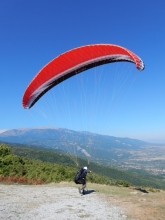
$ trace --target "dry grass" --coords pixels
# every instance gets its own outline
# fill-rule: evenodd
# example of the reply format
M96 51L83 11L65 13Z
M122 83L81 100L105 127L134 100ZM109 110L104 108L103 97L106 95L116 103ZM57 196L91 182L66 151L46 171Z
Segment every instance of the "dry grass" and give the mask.
M149 193L142 193L141 191L137 190L136 190L132 187L127 188L123 187L109 186L106 185L92 184L89 183L87 186L88 189L92 189L100 193L100 196L110 204L121 207L125 212L126 215L131 218L139 220L164 220L165 218L165 191L152 189L151 192L148 188ZM77 187L74 183L69 183L63 182L57 185L62 187L66 186L70 186Z
M40 179L35 179L31 180L26 178L22 176L16 177L18 176L9 176L3 177L5 176L0 175L0 183L7 184L11 184L15 183L22 184L28 184L37 185L45 183Z
M160 190L148 189L150 188L146 189L149 193L144 193L138 190L136 190L132 187L127 187L129 188L123 187L111 186L96 184L89 184L91 183L87 184L87 189L91 189L96 191L101 198L108 202L110 206L112 205L120 207L130 219L143 220L164 220L165 218L165 191ZM59 183L51 183L47 185L53 185L59 187L75 187L77 188L81 185L75 185L75 183L73 182L63 182ZM25 185L24 181L21 183L24 183Z

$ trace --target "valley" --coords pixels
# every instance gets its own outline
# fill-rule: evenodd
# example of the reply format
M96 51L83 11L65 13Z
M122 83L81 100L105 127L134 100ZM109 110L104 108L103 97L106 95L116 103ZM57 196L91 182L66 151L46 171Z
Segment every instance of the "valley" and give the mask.
M77 156L84 157L99 164L102 164L119 168L120 169L131 171L136 173L145 174L160 175L164 180L165 176L165 144L155 144L149 143L139 140L127 138L123 138L97 134L88 132L80 131L75 131L67 129L59 128L35 128L31 129L14 129L6 131L0 134L0 141L12 143L23 144L32 146L40 149L45 148L43 149L61 150Z

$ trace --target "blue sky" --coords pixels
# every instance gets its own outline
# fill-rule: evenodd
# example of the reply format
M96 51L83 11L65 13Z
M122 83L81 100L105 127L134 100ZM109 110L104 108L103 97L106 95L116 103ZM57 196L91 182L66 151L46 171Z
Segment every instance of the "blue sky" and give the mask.
M23 0L8 1L0 0L0 7L0 113L0 130L24 127L49 126L60 127L64 127L76 130L88 130L94 132L116 136L134 138L161 143L165 142L165 76L164 72L165 68L165 30L164 26L165 20L165 2L162 0L136 0L132 1L128 0L123 1L119 0L114 1L110 0L86 0L82 1L72 0L48 0ZM146 67L143 72L137 71L133 64L126 64L131 66L133 74L121 90L117 88L119 82L115 82L108 73L117 69L113 65L90 70L86 73L80 74L79 78L73 78L55 88L46 96L41 99L34 108L27 110L23 109L22 104L22 96L28 84L39 70L48 62L60 54L70 49L84 45L97 43L107 43L121 45L131 50L143 59ZM96 88L97 75L100 77L99 87ZM113 96L115 90L117 96ZM53 105L48 103L53 101Z

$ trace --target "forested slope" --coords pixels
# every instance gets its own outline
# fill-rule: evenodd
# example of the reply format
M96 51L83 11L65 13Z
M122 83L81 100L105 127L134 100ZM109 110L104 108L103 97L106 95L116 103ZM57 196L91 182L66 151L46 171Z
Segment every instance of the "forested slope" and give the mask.
M0 174L4 176L22 176L30 180L38 179L44 182L52 182L69 181L73 181L77 168L74 163L69 156L65 153L61 151L56 151L42 150L20 146L12 146L8 147L7 145L1 144L0 151ZM88 167L93 171L89 176L88 174L88 181L97 183L110 184L118 184L118 183L126 185L126 186L130 184L137 186L150 187L165 189L164 183L161 177L157 177L152 175L140 175L135 173L131 173L110 167L105 166L91 162ZM81 166L86 166L87 161L82 158L77 158Z

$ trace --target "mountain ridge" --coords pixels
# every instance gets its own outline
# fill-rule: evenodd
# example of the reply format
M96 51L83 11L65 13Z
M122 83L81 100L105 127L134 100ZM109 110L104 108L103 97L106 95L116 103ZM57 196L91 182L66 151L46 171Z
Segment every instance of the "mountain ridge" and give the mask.
M113 136L104 135L82 131L76 131L63 128L46 128L42 127L42 128L13 129L0 133L0 141L3 142L25 144L39 148L43 148L55 150L60 150L79 156L84 157L89 160L108 165L112 165L118 168L125 169L125 170L132 169L136 172L139 170L145 170L151 172L152 174L165 176L165 172L164 168L165 164L165 145L157 144L153 144L136 139L115 137Z
M45 146L54 147L52 148L57 147L57 143L56 145L55 142L58 142L59 145L62 145L62 142L68 145L76 145L80 147L84 145L89 145L93 148L100 148L105 149L114 147L117 148L138 148L142 146L143 145L148 145L149 143L139 140L125 137L125 138L116 137L108 135L104 135L85 131L76 131L68 129L62 128L47 128L41 127L43 128L29 128L11 129L0 133L0 140L4 141L11 142L26 144L30 144L35 145L37 141L37 143Z

